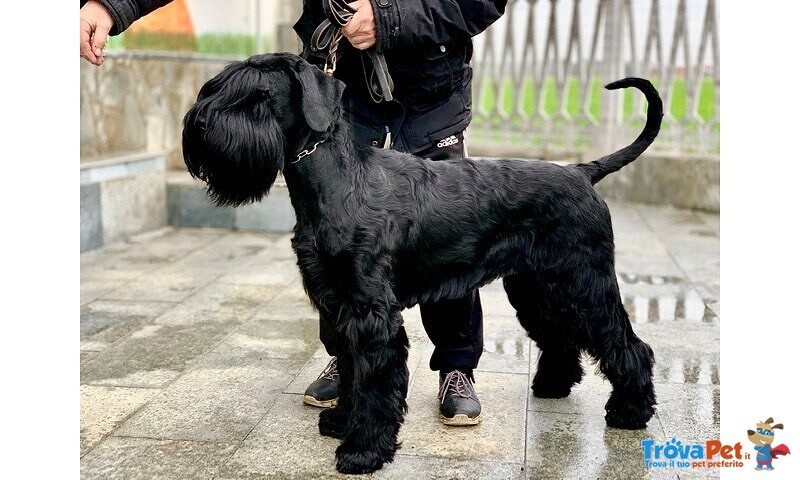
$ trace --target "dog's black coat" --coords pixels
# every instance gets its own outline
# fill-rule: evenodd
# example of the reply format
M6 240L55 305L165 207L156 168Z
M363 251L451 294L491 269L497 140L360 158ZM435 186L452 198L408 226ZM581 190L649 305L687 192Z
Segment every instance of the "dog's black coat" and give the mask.
M350 128L339 112L343 85L294 55L260 55L231 65L201 88L197 101L184 118L183 153L190 173L207 182L209 195L219 204L238 205L261 199L282 169L297 218L293 243L306 290L324 322L335 324L341 380L339 406L320 413L320 433L344 439L336 452L338 470L355 473L372 472L394 457L397 435L406 408L408 343L400 311L421 302L460 297L500 276L521 323L542 350L532 388L536 397L563 398L581 379L580 351L589 352L613 386L604 417L610 427L642 429L653 414L656 401L652 382L653 352L634 334L621 301L614 268L613 232L608 208L591 185L637 158L657 136L662 116L661 100L649 81L629 78L610 84L607 88L635 87L643 91L649 102L646 128L633 144L595 162L564 167L544 162L507 160L487 161L462 160L433 162L397 152L357 146L350 139ZM301 151L314 152L297 158Z

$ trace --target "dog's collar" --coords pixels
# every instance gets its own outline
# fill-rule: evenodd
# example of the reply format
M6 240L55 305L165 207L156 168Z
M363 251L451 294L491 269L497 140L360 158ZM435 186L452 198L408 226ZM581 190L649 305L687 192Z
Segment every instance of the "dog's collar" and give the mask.
M296 159L290 163L294 164L300 161L304 157L310 155L315 152L318 146L326 141L326 139L322 139L317 142L311 147L303 150L296 155Z

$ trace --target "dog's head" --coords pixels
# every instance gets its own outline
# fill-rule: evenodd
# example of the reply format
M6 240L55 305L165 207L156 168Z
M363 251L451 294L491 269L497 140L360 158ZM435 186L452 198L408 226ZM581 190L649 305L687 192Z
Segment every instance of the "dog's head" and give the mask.
M779 423L773 425L773 418L771 417L763 422L756 422L757 431L749 430L747 431L748 439L757 446L769 445L773 443L775 434L774 430L779 429L783 429L783 424Z
M191 175L202 180L207 184L209 196L219 205L237 206L260 200L269 191L285 161L306 147L305 143L328 132L338 119L338 108L345 85L330 77L298 56L289 54L269 54L255 56L243 61L233 62L201 88L196 101L184 117L182 142L184 160Z

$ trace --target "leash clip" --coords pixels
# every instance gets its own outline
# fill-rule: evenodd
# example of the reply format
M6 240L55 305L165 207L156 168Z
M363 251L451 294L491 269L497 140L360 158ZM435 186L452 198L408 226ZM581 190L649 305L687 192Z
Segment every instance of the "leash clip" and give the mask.
M343 36L338 30L332 38L329 47L329 51L326 57L325 64L322 70L329 76L333 76L336 69L337 59L337 53L339 42Z

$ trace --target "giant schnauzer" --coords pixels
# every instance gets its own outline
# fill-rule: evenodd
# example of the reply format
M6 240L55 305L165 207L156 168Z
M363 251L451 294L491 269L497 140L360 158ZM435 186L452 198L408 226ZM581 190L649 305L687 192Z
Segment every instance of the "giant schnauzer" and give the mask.
M268 193L279 172L283 173L297 219L292 242L307 293L320 314L322 327L336 329L340 380L339 406L320 412L319 432L343 440L336 453L338 471L350 473L372 472L393 459L406 406L408 342L400 311L420 303L457 298L500 277L520 322L541 351L532 388L536 397L562 398L582 379L581 350L589 353L614 388L605 407L608 426L640 430L653 415L656 401L652 380L653 352L633 331L622 302L615 273L613 234L609 210L592 185L636 159L654 140L661 126L662 104L657 91L646 79L628 78L606 85L608 89L634 87L642 91L649 102L645 129L632 144L594 162L565 166L539 161L513 160L465 160L433 162L407 154L355 144L340 103L344 85L298 57L290 54L261 55L231 64L204 85L184 120L183 149L188 172L207 183L209 196L219 205L240 205L259 200Z

